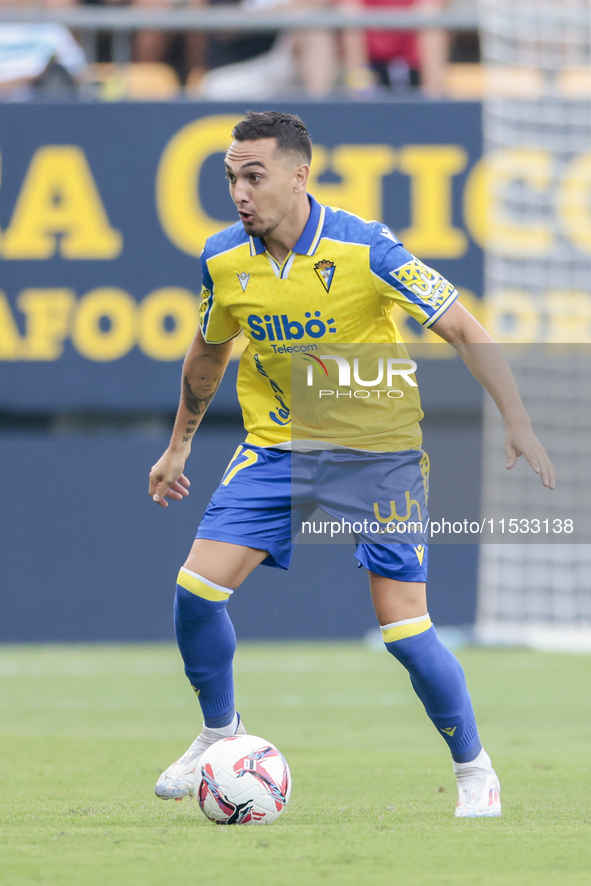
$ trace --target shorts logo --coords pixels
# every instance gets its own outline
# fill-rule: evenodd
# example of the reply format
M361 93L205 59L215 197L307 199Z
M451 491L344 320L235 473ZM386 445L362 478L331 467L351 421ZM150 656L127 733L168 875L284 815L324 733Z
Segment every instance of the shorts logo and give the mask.
M335 263L328 260L320 260L314 265L314 269L317 275L324 287L327 293L329 292L336 268Z
M245 292L251 275L244 272L237 272L237 276L243 292Z
M397 513L396 503L395 499L390 501L390 513L387 517L383 517L380 512L380 506L378 502L373 502L374 514L379 522L385 523L389 523L393 521L404 522L408 521L411 516L413 505L416 509L419 521L422 520L420 504L417 500L411 499L409 490L405 490L406 515L402 516ZM421 563L423 551L420 556L416 553Z
M400 282L416 296L434 308L439 308L455 291L453 286L439 274L418 260L415 259L390 272L394 279Z
M423 560L424 556L425 547L423 545L419 545L414 547L414 549L418 559L420 565L422 565Z

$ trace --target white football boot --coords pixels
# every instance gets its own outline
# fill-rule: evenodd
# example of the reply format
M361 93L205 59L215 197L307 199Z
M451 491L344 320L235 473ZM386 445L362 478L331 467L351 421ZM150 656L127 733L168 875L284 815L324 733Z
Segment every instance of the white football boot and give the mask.
M239 714L236 714L232 723L225 727L218 729L209 728L204 725L201 732L181 758L166 769L160 776L155 786L155 794L165 800L171 799L180 800L187 796L194 797L194 777L202 755L211 745L223 738L238 734L247 734Z
M458 788L458 799L454 817L474 818L479 817L501 817L500 783L487 753L482 749L477 758L473 761L462 764L454 763L454 771L456 776Z

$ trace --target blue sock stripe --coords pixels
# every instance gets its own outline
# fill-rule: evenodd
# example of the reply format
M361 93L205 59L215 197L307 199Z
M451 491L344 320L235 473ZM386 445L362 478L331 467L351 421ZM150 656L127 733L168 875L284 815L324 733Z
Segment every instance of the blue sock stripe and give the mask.
M219 694L219 693L210 697L204 697L200 694L199 699L205 723L205 725L214 728L228 724L232 719L234 715L234 697L233 690L231 689ZM226 722L213 723L212 720L225 720ZM227 716L231 713L231 716Z

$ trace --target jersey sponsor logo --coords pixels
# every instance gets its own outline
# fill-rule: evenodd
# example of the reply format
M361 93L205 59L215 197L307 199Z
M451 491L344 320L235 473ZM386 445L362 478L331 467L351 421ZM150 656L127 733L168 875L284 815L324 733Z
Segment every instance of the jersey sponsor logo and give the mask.
M336 268L335 263L329 260L320 260L313 266L316 273L327 293L329 292Z
M325 321L321 319L321 312L315 310L314 314L306 311L304 322L290 319L287 315L266 314L262 317L254 314L249 315L247 320L252 338L258 341L272 341L296 340L301 339L305 336L315 339L321 338L328 333L336 333L336 326L332 326L335 322L334 317Z
M271 344L271 347L274 353L278 354L295 353L307 353L318 350L318 345L314 344L290 345L281 345Z
M454 287L446 279L417 259L414 259L389 273L393 277L423 301L433 307L438 308L454 293Z
M240 284L243 292L245 292L250 278L250 274L245 272L236 272Z

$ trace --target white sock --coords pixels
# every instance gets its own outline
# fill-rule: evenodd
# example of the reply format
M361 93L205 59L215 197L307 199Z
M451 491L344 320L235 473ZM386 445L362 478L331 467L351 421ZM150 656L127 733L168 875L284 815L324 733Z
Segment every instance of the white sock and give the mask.
M491 760L489 756L483 748L482 748L477 757L472 761L461 763L453 762L454 771L457 777L466 775L467 776L479 774L473 770L486 770L490 771L493 768Z
M236 712L233 719L230 724L226 725L226 726L214 729L203 725L202 733L213 733L222 737L227 737L235 735L238 725L238 715Z

